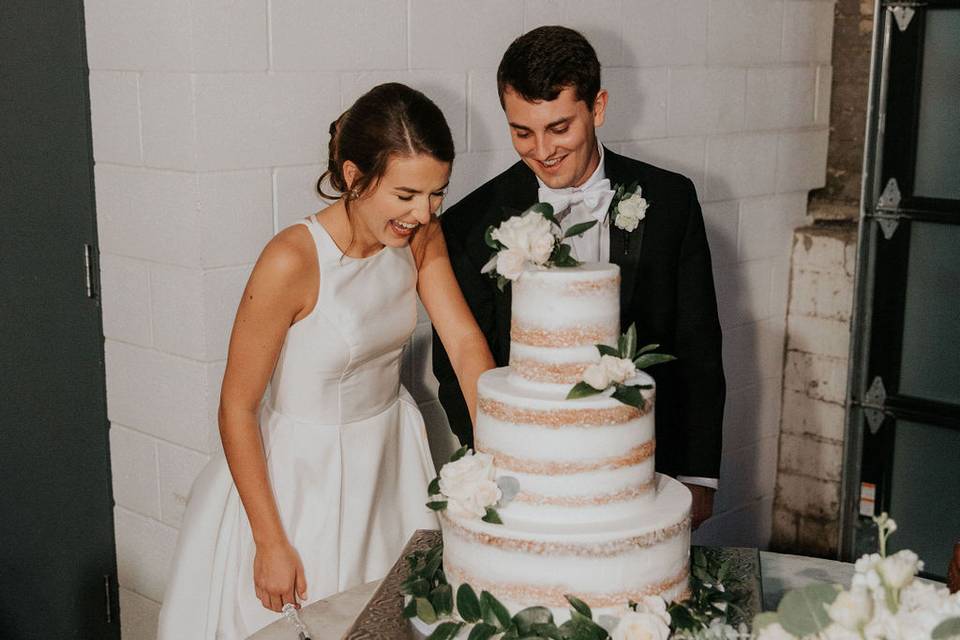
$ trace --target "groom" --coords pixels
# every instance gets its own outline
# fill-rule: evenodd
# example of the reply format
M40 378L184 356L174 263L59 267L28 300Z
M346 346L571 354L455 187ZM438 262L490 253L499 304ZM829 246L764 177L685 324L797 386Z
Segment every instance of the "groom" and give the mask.
M594 219L600 223L571 242L577 260L617 263L621 270L621 324L624 330L633 322L638 330L638 344L660 343L659 351L677 356L677 360L651 369L657 383L656 430L656 469L684 481L694 494L692 520L695 527L711 515L719 471L725 384L721 360L721 339L709 252L701 210L690 179L614 153L598 143L596 129L604 123L609 94L600 87L600 64L592 47L581 34L565 27L547 26L530 31L513 42L504 55L497 73L499 95L520 161L464 198L441 216L442 227L459 283L500 367L508 364L510 345L510 287L500 293L493 279L479 272L492 253L484 241L484 230L541 200L552 203L563 228ZM439 397L454 431L463 443L473 446L471 420L445 351L435 334L433 344L434 371L439 382ZM637 182L649 206L643 219L633 231L617 228L607 214L615 188Z

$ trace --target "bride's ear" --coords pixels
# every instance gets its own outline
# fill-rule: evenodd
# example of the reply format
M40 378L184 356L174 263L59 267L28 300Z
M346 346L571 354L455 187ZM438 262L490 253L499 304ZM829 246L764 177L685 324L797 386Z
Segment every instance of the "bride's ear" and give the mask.
M356 164L349 160L343 162L341 170L342 174L347 190L347 191L351 191L359 178L363 175Z

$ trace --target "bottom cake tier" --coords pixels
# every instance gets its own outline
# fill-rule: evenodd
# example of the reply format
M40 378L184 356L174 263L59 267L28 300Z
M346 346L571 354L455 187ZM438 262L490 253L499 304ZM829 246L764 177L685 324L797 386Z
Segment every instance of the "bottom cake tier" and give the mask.
M647 595L659 595L668 601L685 598L688 592L691 494L680 482L657 473L655 501L631 519L597 525L578 523L569 525L532 523L505 519L502 525L450 517L444 513L441 522L444 543L443 564L445 574L455 593L460 584L466 582L477 592L489 591L514 613L526 607L539 605L551 608L559 621L569 616L565 593L576 596L598 611L618 609Z

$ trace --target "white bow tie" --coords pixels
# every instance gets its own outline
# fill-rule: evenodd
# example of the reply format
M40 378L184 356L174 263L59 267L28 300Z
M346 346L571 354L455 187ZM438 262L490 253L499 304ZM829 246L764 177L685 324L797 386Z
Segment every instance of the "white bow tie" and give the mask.
M584 190L578 188L552 189L543 186L538 189L538 198L540 202L547 202L553 207L556 218L560 221L573 211L574 207L585 213L589 213L591 217L602 223L606 216L608 208L615 192L610 188L610 179L603 179L591 185Z

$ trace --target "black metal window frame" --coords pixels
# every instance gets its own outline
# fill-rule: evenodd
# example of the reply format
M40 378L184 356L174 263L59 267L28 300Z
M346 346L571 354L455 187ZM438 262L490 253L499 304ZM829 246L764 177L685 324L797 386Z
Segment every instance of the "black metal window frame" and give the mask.
M960 0L929 0L925 2L876 2L873 54L865 152L856 283L853 316L844 473L841 503L841 558L849 560L855 556L855 530L858 520L861 481L876 484L876 511L888 510L891 496L890 477L897 420L908 420L960 430L960 405L930 400L900 393L900 374L911 223L922 222L960 225L960 201L914 195L926 14L930 9L960 10ZM897 25L897 12L902 20L906 12L912 13L908 27L902 30ZM891 181L895 181L895 197L891 198ZM875 386L878 379L882 381L882 389Z

